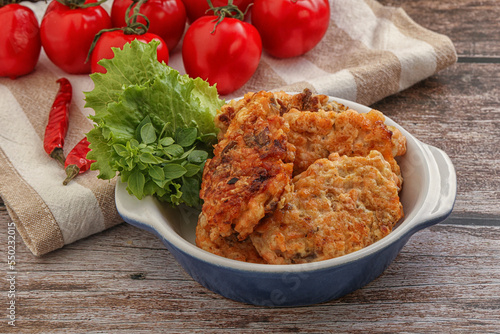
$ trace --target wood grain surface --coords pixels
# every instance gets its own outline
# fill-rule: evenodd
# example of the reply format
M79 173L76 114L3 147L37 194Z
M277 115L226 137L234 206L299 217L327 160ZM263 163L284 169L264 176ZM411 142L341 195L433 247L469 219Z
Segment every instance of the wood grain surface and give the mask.
M396 259L380 277L363 288L342 298L325 304L296 308L268 308L251 306L228 300L204 288L189 277L155 236L127 224L123 224L39 258L30 253L18 235L16 239L16 328L8 327L7 320L7 226L11 221L4 206L0 204L0 257L4 266L0 268L0 333L14 332L25 333L235 333L307 333L496 333L500 332L500 58L500 1L444 0L402 0L398 1L380 0L381 4L401 7L419 24L434 31L448 35L455 44L460 59L457 64L420 83L373 106L383 112L421 140L446 151L454 163L458 180L458 193L454 211L447 221L414 234Z

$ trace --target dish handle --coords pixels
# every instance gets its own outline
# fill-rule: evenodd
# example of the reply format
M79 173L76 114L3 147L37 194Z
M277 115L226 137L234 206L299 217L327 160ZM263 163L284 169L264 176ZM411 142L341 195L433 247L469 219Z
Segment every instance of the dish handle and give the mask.
M457 181L455 169L451 160L447 154L443 150L427 144L423 144L425 150L429 157L429 161L433 161L436 163L431 165L430 174L430 186L428 195L426 199L427 213L422 215L419 223L417 223L417 228L422 229L440 222L446 219L451 213L453 209L457 192Z

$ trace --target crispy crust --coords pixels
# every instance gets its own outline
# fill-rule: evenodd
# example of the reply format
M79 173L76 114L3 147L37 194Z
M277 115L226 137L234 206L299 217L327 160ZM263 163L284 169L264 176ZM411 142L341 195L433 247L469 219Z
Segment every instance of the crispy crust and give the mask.
M287 143L286 136L288 129L282 117L279 116L280 110L278 106L272 103L272 93L261 92L250 96L245 104L234 113L225 133L214 148L214 158L207 161L205 166L200 196L204 201L202 212L207 217L208 225L217 226L219 232L222 237L227 237L237 232L239 241L245 239L262 218L278 206L283 192L288 188L292 176L294 153L294 148ZM218 119L223 118L219 115Z

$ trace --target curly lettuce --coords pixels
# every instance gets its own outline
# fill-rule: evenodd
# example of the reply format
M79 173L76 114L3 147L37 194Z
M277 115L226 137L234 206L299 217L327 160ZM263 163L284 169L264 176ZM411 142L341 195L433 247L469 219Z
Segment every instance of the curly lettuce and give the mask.
M114 48L114 58L101 60L100 64L108 70L105 74L99 73L90 74L94 84L94 90L85 93L85 106L93 109L95 113L88 117L94 121L94 127L87 135L91 150L87 157L97 161L91 165L91 169L100 171L98 177L102 179L110 179L119 174L122 181L127 182L127 190L139 199L151 195L174 205L185 204L194 207L200 206L199 192L203 169L206 159L212 156L212 148L215 143L218 130L213 121L217 111L225 102L218 97L216 87L199 78L193 79L178 72L165 64L158 62L156 55L157 41L146 44L136 40L125 45L122 50Z

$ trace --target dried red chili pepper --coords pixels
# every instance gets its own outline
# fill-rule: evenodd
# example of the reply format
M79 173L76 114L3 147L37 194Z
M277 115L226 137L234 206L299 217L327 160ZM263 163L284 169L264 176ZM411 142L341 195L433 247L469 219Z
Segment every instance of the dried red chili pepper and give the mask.
M67 177L63 182L64 185L66 185L75 177L79 174L83 173L89 169L91 165L96 160L91 160L86 158L87 154L91 149L89 147L89 142L85 136L71 151L67 156L65 162L65 169Z
M61 78L56 81L60 86L53 103L51 110L50 110L48 123L45 130L44 141L44 149L50 156L58 161L64 166L65 160L63 150L64 140L67 132L69 121L69 108L72 97L72 87L68 79L64 78Z

